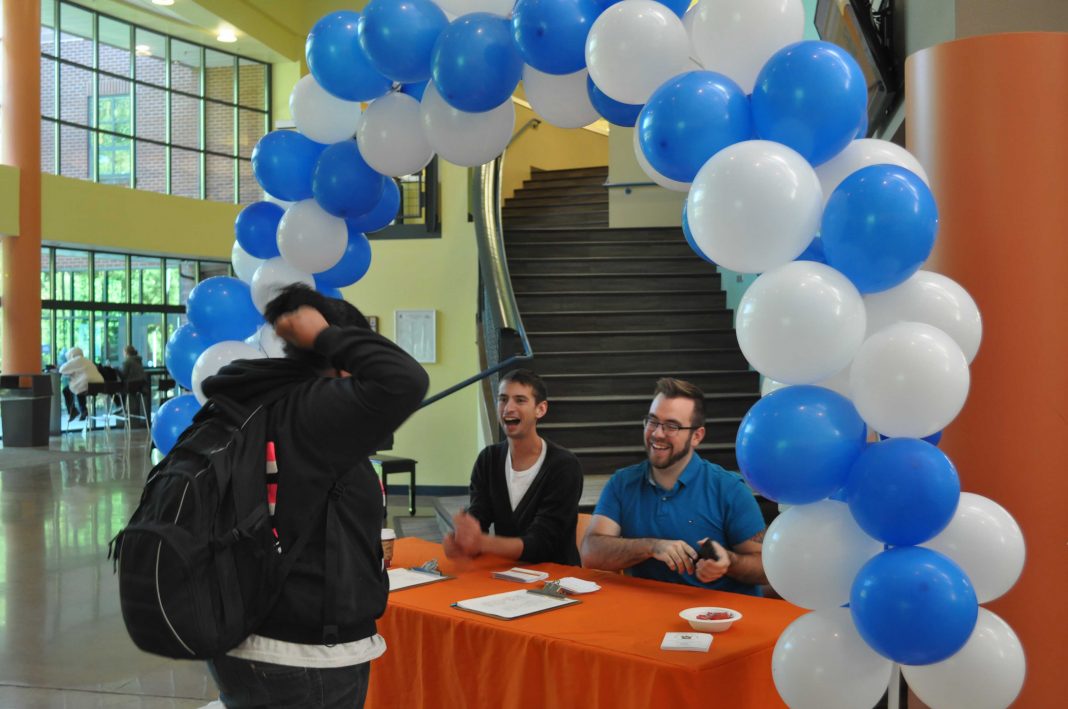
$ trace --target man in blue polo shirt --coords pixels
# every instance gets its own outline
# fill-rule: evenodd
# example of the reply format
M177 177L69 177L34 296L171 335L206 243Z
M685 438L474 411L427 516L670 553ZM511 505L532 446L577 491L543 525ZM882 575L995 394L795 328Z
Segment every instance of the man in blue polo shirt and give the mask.
M760 554L765 526L759 507L741 476L702 459L692 451L704 437L704 394L698 387L681 379L660 378L648 415L643 420L647 461L616 471L603 490L581 548L583 566L608 570L631 569L633 576L759 596L758 584L767 583ZM697 550L706 539L710 539L716 558L699 560Z

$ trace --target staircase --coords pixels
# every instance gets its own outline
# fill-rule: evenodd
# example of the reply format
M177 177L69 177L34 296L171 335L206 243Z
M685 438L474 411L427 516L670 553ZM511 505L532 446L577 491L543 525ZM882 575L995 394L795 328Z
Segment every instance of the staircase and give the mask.
M717 270L691 252L678 227L608 229L607 167L535 172L503 207L505 242L509 269L519 309L535 355L532 367L547 381L550 397L550 410L538 427L541 434L577 454L587 475L604 475L644 459L640 418L647 413L657 377L673 376L694 382L706 392L706 437L699 449L702 457L736 471L734 443L740 419L758 398L759 380L740 353Z

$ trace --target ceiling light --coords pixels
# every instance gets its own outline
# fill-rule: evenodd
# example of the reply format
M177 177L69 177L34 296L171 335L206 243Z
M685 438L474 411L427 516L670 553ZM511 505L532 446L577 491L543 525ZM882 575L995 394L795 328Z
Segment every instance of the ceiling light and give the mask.
M236 35L233 29L221 29L217 35L217 41L225 43L234 43L237 39Z
M153 4L160 6L170 6L175 4L175 0L151 0Z
M138 44L135 48L135 55L145 57L152 56L151 47L145 44Z

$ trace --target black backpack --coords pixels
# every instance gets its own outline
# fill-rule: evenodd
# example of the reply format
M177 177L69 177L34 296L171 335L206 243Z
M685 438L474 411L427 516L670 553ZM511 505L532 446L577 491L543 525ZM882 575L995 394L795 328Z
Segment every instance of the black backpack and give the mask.
M149 473L139 505L127 526L113 539L108 551L119 576L121 610L126 627L134 643L144 651L177 659L209 659L226 653L253 632L275 603L286 576L322 517L316 515L284 554L278 549L269 518L265 477L267 430L267 402L250 411L221 396L210 399L172 449Z

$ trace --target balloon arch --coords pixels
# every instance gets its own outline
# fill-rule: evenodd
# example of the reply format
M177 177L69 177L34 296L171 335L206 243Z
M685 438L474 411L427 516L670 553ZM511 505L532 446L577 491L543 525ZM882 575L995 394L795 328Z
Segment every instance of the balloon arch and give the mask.
M934 245L939 215L923 169L910 153L887 141L867 139L866 83L851 55L829 42L803 41L804 8L797 0L616 0L372 0L362 12L337 12L321 18L306 39L309 74L298 81L289 100L297 131L274 131L261 138L252 156L254 174L270 198L246 207L236 219L232 261L237 278L215 276L197 285L188 299L188 321L167 342L167 368L188 393L164 404L153 425L154 440L166 453L202 403L200 382L234 359L281 355L281 344L259 314L279 287L299 281L333 295L368 272L372 253L365 234L389 225L399 205L396 177L419 172L435 155L460 166L479 166L503 152L516 121L511 97L521 79L532 108L550 123L571 129L601 118L635 130L635 155L646 174L668 189L687 192L682 231L700 257L734 271L759 274L740 302L736 328L742 352L764 379L764 395L744 417L736 438L740 470L755 491L789 506L768 529L763 552L768 579L785 599L811 611L786 628L773 651L772 674L781 697L792 707L870 707L880 699L897 662L913 690L931 706L1008 706L1022 687L1025 663L1020 642L1006 622L979 606L1008 592L1023 568L1024 546L1019 526L997 502L961 491L957 471L934 439L963 408L982 331L979 311L966 290L944 276L921 269ZM885 439L869 444L869 430Z

